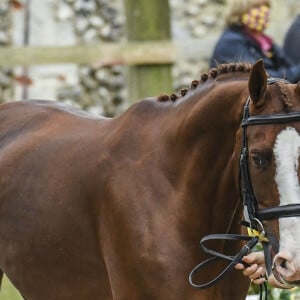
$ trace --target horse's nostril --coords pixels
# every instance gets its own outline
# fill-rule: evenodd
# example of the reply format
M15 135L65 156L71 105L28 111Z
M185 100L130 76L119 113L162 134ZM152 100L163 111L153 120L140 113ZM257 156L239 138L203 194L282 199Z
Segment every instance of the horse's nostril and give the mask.
M280 263L280 266L285 269L287 269L286 260L282 260Z

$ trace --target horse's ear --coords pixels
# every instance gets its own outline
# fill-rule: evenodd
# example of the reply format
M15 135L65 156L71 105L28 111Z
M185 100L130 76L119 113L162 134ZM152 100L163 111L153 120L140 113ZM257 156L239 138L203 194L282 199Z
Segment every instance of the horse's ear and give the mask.
M261 106L264 104L265 98L265 94L267 86L267 75L264 66L263 60L258 60L253 66L250 73L248 84L248 86L250 97L253 102L255 106Z

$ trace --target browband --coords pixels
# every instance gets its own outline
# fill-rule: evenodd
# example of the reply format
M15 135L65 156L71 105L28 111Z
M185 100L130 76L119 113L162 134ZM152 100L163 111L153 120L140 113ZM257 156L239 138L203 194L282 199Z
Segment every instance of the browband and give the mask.
M242 126L243 127L251 125L257 125L272 124L285 123L289 123L293 122L300 121L300 112L290 112L292 113L279 114L263 115L251 116L243 120L241 124Z

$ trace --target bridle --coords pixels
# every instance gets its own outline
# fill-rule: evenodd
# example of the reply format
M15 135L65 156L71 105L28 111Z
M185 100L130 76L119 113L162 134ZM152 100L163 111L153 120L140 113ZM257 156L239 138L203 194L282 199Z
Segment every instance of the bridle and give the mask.
M251 116L249 108L250 102L249 96L244 106L243 113L243 118L241 123L242 131L242 147L240 156L239 171L239 184L240 194L244 208L244 220L242 223L247 226L248 232L248 236L244 235L230 234L212 234L203 237L200 242L201 248L212 257L197 265L191 272L189 276L189 281L192 286L201 289L208 288L217 282L238 263L243 263L242 258L250 252L253 247L259 243L262 244L264 251L267 275L268 277L272 272L272 264L271 245L263 225L263 221L281 218L300 216L300 203L288 205L271 207L263 209L258 209L258 203L254 193L250 177L248 161L248 147L247 130L248 126L272 124L282 124L300 121L300 112L293 112L289 113ZM210 264L221 259L229 261L228 265L220 274L210 281L202 284L195 284L193 278L196 272ZM216 240L245 241L247 242L240 251L234 256L228 256L213 250L206 247L205 243L211 240ZM267 83L270 85L282 80L285 84L290 82L276 78L269 78ZM265 287L265 299L267 299L266 285ZM262 298L262 289L261 291L261 300Z

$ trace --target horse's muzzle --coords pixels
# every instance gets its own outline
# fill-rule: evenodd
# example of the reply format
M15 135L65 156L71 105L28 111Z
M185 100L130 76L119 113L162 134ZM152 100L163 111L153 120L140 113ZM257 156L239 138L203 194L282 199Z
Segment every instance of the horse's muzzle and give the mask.
M300 264L285 253L281 251L275 256L274 261L273 270L273 274L277 281L289 288L300 285Z

